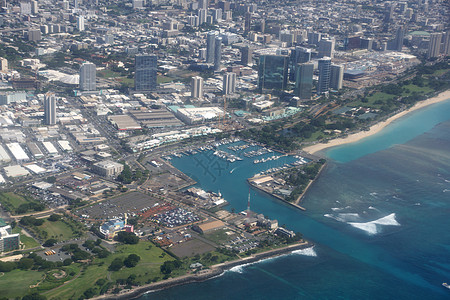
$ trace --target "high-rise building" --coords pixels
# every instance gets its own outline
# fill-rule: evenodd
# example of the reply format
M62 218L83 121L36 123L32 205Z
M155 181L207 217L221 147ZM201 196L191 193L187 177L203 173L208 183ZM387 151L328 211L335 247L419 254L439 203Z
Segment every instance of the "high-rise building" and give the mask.
M77 24L76 22L77 30L80 31L84 31L85 29L85 21L83 16L78 16L77 19Z
M310 63L300 63L302 64L297 64L296 68L295 89L295 95L299 97L302 100L310 100L312 96L313 78L314 64Z
M290 68L289 80L294 81L296 80L296 70L297 64L309 62L311 59L311 49L306 48L302 47L296 47L295 49L291 51Z
M310 61L311 59L311 49L306 48L302 47L296 47L294 51L295 57L294 55L294 60L296 64L301 63L305 63Z
M7 72L8 70L8 60L5 58L0 58L0 71L3 72Z
M440 53L441 42L442 38L442 33L432 33L430 36L430 40L427 54L427 58L431 58L438 57Z
M241 64L245 66L252 65L252 60L253 50L250 46L246 46L242 48L241 49Z
M191 97L195 99L199 99L203 98L203 78L199 76L196 76L192 78L191 87Z
M135 91L152 91L156 90L157 86L157 56L152 54L139 54L135 56Z
M373 46L373 39L369 38L361 38L361 48L363 49L372 50Z
M234 94L236 90L236 73L232 72L228 72L223 75L223 94L226 95Z
M313 45L319 45L319 43L322 37L320 33L309 32L307 36L308 36L308 44Z
M289 57L282 55L261 55L259 60L258 77L258 87L261 91L265 89L274 89L283 90L287 88L288 74Z
M444 55L445 56L450 56L450 30L446 32L444 36L443 47L442 52Z
M246 12L244 16L244 30L245 32L249 32L251 28L251 24L252 14L250 12Z
M319 42L318 57L320 58L324 57L328 57L333 58L334 56L335 40L333 39L321 39Z
M39 9L38 6L38 1L32 0L31 3L31 13L35 15L37 14Z
M318 61L319 78L318 81L317 91L318 95L327 93L329 90L331 71L331 58L327 57L324 57Z
M344 67L341 65L331 65L330 85L330 88L336 90L338 90L342 88L343 82Z
M207 9L208 7L208 0L199 0L198 3L198 8L201 9Z
M228 11L230 10L230 2L228 1L219 1L218 6L220 8L221 8L223 12Z
M206 58L206 62L209 63L213 63L214 61L215 43L216 33L211 31L209 32L208 33L206 39L207 46Z
M95 91L96 89L96 68L95 64L88 62L86 62L81 65L79 73L80 79L79 84L80 90L85 91Z
M213 22L218 22L222 20L222 9L218 8L220 9L215 9L211 10L211 15L213 19Z
M25 2L20 2L20 14L23 15L31 15L31 10L32 10L31 6L31 2L27 2L23 1Z
M222 42L222 38L221 37L217 37L215 38L214 55L214 69L215 71L219 71L221 67Z
M395 40L394 50L400 52L402 51L404 38L405 30L403 26L401 26L397 28Z
M48 125L55 125L56 123L56 98L54 94L52 93L46 93L44 99L44 112L45 124Z
M200 25L206 22L207 18L207 9L199 9L198 11L199 25Z

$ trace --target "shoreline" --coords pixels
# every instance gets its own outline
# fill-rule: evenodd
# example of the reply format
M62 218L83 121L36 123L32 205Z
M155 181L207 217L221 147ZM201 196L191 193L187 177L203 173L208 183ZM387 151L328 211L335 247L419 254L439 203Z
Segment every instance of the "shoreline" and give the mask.
M112 299L116 300L135 299L149 292L153 292L170 288L175 286L205 281L219 276L234 267L258 262L264 260L286 255L296 250L306 249L314 246L314 244L308 241L304 241L276 249L270 250L247 257L214 265L207 269L203 270L196 274L189 274L152 283L137 287L121 294L113 295L115 294L107 294L95 297L91 299Z
M365 138L373 135L379 132L387 126L396 120L410 113L430 105L442 102L450 99L450 90L447 90L440 93L435 96L422 101L417 102L415 105L396 114L383 121L377 123L371 126L368 131L361 131L351 134L346 137L333 139L326 143L320 143L304 147L302 150L311 154L316 154L321 151L325 149L359 141Z

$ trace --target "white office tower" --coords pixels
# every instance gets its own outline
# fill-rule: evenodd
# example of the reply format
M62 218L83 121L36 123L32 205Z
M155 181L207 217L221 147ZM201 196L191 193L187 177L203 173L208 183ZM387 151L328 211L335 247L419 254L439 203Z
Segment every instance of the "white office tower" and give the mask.
M320 58L324 57L328 57L333 58L334 56L335 40L333 39L321 39L319 42L318 57Z
M230 72L223 74L223 94L226 95L230 95L235 93L236 89L236 73Z
M80 31L84 31L85 29L85 20L83 16L78 16L77 19L77 30Z
M199 76L196 76L192 78L191 89L191 97L195 99L199 99L203 98L203 78Z
M85 91L95 91L96 89L96 68L95 64L88 62L82 64L79 74L80 76L79 86L80 90Z
M55 125L56 123L56 98L54 94L52 93L46 93L44 99L44 110L45 124L48 125Z
M343 80L344 68L342 65L331 65L330 85L330 88L334 90L338 90L342 88L343 84Z

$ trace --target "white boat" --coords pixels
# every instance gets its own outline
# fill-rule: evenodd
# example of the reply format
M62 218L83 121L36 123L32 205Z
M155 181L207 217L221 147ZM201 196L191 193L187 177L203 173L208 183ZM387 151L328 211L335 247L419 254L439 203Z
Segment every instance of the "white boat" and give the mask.
M443 286L448 289L450 289L450 285L448 283L444 282L443 284L442 282L442 286Z

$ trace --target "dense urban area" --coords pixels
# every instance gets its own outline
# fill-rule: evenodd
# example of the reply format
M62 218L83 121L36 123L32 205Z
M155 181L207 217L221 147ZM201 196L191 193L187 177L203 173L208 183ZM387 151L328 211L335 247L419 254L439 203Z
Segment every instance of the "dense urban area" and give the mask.
M129 0L120 1L98 0L0 0L0 254L0 299L86 299L101 295L121 294L173 278L203 279L214 275L228 263L281 252L285 249L310 245L299 233L260 212L251 210L251 190L265 193L295 209L306 210L301 205L302 197L327 162L322 158L301 150L305 147L360 131L450 87L450 32L448 2L439 0L395 1L368 0L338 1ZM187 156L197 159L200 154L210 167L232 174L234 165L245 160L261 169L247 180L249 195L242 195L243 211L235 209L220 192L220 180L215 191L206 191L195 185L196 181L173 166L172 161ZM208 173L208 168L199 160L197 166Z

